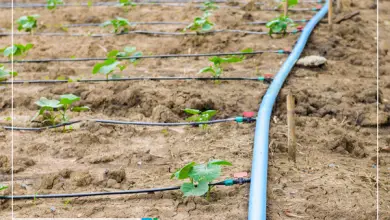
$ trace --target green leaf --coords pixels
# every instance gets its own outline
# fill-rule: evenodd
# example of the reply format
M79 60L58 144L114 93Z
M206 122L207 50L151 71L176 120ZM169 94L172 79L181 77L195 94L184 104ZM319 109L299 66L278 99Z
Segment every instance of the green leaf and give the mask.
M116 58L118 53L120 52L117 50L113 50L111 51L107 54L108 59L109 58Z
M185 120L191 122L195 122L199 121L200 115L193 115L189 117Z
M221 173L221 167L217 165L212 165L198 164L200 165L195 165L191 171L189 172L189 176L198 182L203 181L211 182L212 181L219 177Z
M7 189L8 187L9 186L1 185L0 186L0 191L3 190Z
M208 110L203 112L202 111L201 116L206 118L206 121L210 120L215 114L216 116L217 111L215 110Z
M195 185L191 183L183 183L180 189L183 193L185 197L192 196L201 196L205 194L209 189L209 183L206 181L200 181L197 186L193 186Z
M247 48L240 51L243 53L252 53L253 51L253 49L251 48Z
M120 63L120 62L114 59L108 59L101 63L97 63L94 67L92 72L93 74L100 73L106 75L107 75L113 72L115 69Z
M221 165L231 166L233 165L229 162L225 160L219 160L215 159L217 160L212 160L208 162L208 166L211 165L218 165L222 166Z
M42 97L37 101L34 103L41 107L42 107L59 108L63 106L60 102L61 101L55 100L50 100L44 97Z
M76 112L88 111L91 109L87 106L80 106L76 107L73 107L71 110L71 111Z
M195 164L195 162L191 162L187 164L183 167L179 169L174 173L171 175L171 179L175 177L177 179L185 179L189 177L188 174L192 168Z
M187 108L183 110L185 112L189 114L195 115L196 114L200 114L201 112L202 111L195 109L191 109Z
M63 94L65 95L61 95L60 98L60 103L64 105L71 105L73 102L81 100L79 99L81 98L77 96L72 94Z
M208 72L215 73L215 69L214 71L213 67L204 67L206 68L202 68L198 73L199 75L199 73L203 73Z
M125 47L124 50L124 52L128 53L129 54L130 54L136 51L136 47Z

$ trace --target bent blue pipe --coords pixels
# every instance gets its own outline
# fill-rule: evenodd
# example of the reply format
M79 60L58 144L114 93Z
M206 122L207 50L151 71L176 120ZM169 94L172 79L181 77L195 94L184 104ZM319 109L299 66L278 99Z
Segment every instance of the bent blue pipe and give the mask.
M303 30L294 48L285 63L284 63L272 82L262 100L258 114L255 131L251 178L248 214L248 220L266 220L267 190L267 180L268 158L269 130L270 122L273 106L280 90L286 78L300 56L311 33L320 20L327 14L329 0L326 3L322 8L307 24Z

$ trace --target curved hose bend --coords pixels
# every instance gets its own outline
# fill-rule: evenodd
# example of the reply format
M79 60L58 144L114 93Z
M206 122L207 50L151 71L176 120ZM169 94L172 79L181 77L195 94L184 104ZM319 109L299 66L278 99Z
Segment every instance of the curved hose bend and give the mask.
M272 82L262 100L258 114L258 118L262 120L257 120L256 125L254 143L251 178L248 214L248 220L266 220L267 190L267 180L268 158L268 147L269 141L268 139L270 122L273 106L280 90L286 78L300 56L311 33L320 20L327 14L329 0L327 2L322 8L308 23L303 30L294 48L285 63L284 63Z

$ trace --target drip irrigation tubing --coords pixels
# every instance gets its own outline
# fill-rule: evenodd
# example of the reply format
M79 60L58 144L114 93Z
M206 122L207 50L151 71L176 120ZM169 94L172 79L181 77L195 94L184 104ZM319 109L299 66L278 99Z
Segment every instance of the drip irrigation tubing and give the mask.
M141 2L133 2L137 5L148 5L163 6L186 7L191 2L171 1L145 1ZM69 3L55 6L58 7L96 7L107 6L105 7L114 6L121 7L118 2L97 2L92 4L84 3ZM13 8L40 8L47 7L47 4L37 3L14 3ZM321 0L309 0L307 1L298 2L304 4L317 3L319 4L324 2ZM0 3L0 8L4 8L7 9L12 7L12 4L8 3ZM218 6L221 8L240 8L240 6ZM200 8L204 8L204 5L196 5L193 7ZM257 2L256 5L265 5L265 2ZM216 3L228 3L228 1L216 1ZM206 1L196 1L192 3L202 3ZM247 2L237 2L240 4L247 4ZM293 11L297 8L293 8L289 10ZM275 10L277 7L271 9Z
M289 54L290 52L291 51L279 49L281 50L261 50L250 52L234 52L214 53L192 54L174 54L152 55L139 56L123 57L119 57L116 59L120 60L139 59L162 58L180 58L203 57L217 56L240 55L253 55L267 53ZM102 61L108 59L105 57L103 58L65 58L49 59L27 60L14 60L13 63L36 63L57 62L74 62L97 61ZM11 63L10 59L7 61L0 61L0 63Z
M249 199L248 220L266 220L267 194L267 181L268 159L269 135L269 130L271 117L273 106L286 78L300 56L313 30L320 21L328 12L328 5L330 0L328 0L324 6L308 23L305 27L290 55L284 63L272 82L263 98L258 113L258 117L262 120L257 120L256 124L255 133L253 153L251 179Z
M183 126L191 126L204 125L221 123L228 122L235 122L239 123L246 122L248 123L256 121L256 118L249 118L239 116L241 117L228 118L224 119L212 120L204 122L185 122L169 123L147 122L120 121L112 120L106 120L98 119L86 120L88 121L105 124L126 125L149 126L160 126L164 127ZM5 130L28 131L42 131L70 125L83 122L83 120L79 120L75 121L62 123L52 126L42 127L22 127L2 126Z
M155 21L151 22L130 22L131 25L184 25L182 26L191 24L189 23L183 22L167 21ZM67 28L84 27L98 27L102 25L102 23L81 23L79 24L65 24L60 27L64 27ZM246 25L264 25L270 21L254 21L256 22L251 22L243 23ZM309 21L311 19L295 19L297 20L292 20L296 23L305 23Z
M1 81L0 84L50 84L69 83L78 82L82 83L97 82L105 82L128 81L147 81L145 80L157 81L184 80L213 81L217 80L220 81L262 81L266 83L270 83L273 79L269 77L255 77L251 78L239 77L225 77L221 78L207 77L130 77L132 78L106 79L93 79L61 80L23 80L5 81Z
M33 37L34 36L54 36L75 37L80 37L84 36L91 37L107 37L124 35L133 34L157 35L174 36L184 36L195 35L195 36L212 34L221 33L241 33L245 34L264 35L268 35L268 32L249 31L245 30L240 30L224 29L222 30L217 30L200 33L188 32L190 33L170 32L147 31L146 30L130 31L125 33L113 34L83 34L75 33L71 34L67 33L58 33L42 32L34 33ZM0 33L0 36L32 36L31 34L27 33ZM286 33L291 34L295 34L301 31L296 29L291 31L286 32ZM280 33L273 33L276 34L282 34Z
M129 190L122 191L106 192L97 192L83 193L61 194L55 194L33 195L22 195L0 196L0 199L7 199L5 200L14 199L38 199L59 198L82 197L98 196L117 195L135 194L148 193L167 191L179 190L181 186L174 186L176 187L153 188L149 189ZM229 186L237 184L241 184L250 183L251 180L248 178L241 178L237 179L229 179L222 181L214 183L210 183L209 186Z

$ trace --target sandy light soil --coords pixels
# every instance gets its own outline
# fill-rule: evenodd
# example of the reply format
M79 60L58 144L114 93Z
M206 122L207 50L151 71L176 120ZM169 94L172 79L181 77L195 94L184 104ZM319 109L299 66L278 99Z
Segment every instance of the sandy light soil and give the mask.
M372 1L343 1L342 13L336 15L336 19L353 11L360 11L360 15L335 25L330 33L325 20L316 28L303 54L324 56L329 62L324 66L312 69L296 67L291 73L274 108L271 133L268 187L268 219L304 218L309 219L375 219L376 208L375 197L376 103L376 11ZM204 130L192 127L166 128L104 125L88 122L74 126L74 131L14 132L14 194L34 194L110 191L180 185L179 181L170 180L171 172L190 161L205 162L211 158L224 159L232 162L234 166L225 168L221 180L243 171L250 173L255 124L228 123L213 125ZM14 85L14 126L38 126L29 122L38 109L34 102L41 97L58 98L61 94L72 93L81 97L79 104L90 106L91 111L71 114L72 119L107 119L162 122L177 122L185 120L184 108L211 109L218 110L217 119L238 116L245 111L256 111L268 86L262 82L232 81L222 83L182 81L159 82L143 81L118 83ZM46 199L14 201L15 217L136 217L151 216L163 219L247 219L249 185L238 185L230 187L217 187L212 193L210 203L203 198L183 198L179 191L150 194L69 199ZM291 47L299 35L290 35L284 38L272 38L258 35L218 33L206 36L156 36L130 35L102 38L81 37L15 36L15 43L33 43L35 46L24 59L84 57L105 57L106 51L130 45L147 55L156 54L231 52L250 47L256 50L275 50ZM121 9L112 7L84 8L79 7L61 8L52 13L42 9L15 9L15 19L26 14L40 14L39 32L65 31L55 25L62 24L102 22L116 16L126 17L131 21L173 21L190 22L192 18L202 13L199 9L152 6L143 6L126 13ZM136 66L131 66L122 74L126 76L195 76L198 71L209 64L207 58L142 59ZM26 64L14 64L20 79L95 78L91 73L95 61L85 62ZM265 26L248 26L245 22L268 19L277 16L278 12L265 12L252 7L244 7L239 9L219 8L211 18L217 24L216 29L239 29L266 32ZM269 73L276 74L287 55L265 53L248 57L242 63L226 65L224 76L254 77ZM287 160L286 94L290 89L296 98L298 152L296 167ZM10 131L0 130L0 183L10 184ZM5 126L11 124L5 119L11 112L11 86L1 86L0 123ZM135 26L135 30L180 31L181 26ZM106 28L68 28L68 33L109 33ZM0 9L0 27L9 29L11 25L9 9ZM8 201L1 201L0 216L6 220L12 204ZM291 13L292 18L300 19L312 16L313 12ZM0 40L0 47L8 46L11 39L3 36Z

